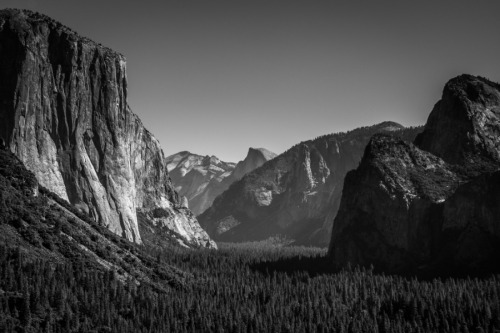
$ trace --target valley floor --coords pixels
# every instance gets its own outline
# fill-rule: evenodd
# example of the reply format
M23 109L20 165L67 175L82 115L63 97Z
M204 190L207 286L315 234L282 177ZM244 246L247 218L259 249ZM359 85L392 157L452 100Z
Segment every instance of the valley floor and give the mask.
M42 260L28 261L14 248L0 248L0 332L273 332L493 332L500 329L500 277L448 279L437 279L426 281L395 276L376 274L364 269L352 269L335 272L326 272L325 250L301 247L275 247L257 243L253 244L219 244L220 250L197 250L171 249L162 253L152 253L160 263L177 267L190 277L189 283L166 292L130 282L122 284L112 272L90 271L79 265L54 265Z

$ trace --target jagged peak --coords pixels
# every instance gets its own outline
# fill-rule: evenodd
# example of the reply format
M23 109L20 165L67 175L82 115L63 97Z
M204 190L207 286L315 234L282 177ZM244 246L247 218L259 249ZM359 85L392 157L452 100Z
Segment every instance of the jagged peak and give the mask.
M463 87L466 87L467 85L468 84L476 82L481 83L495 87L500 90L500 84L489 79L481 76L476 76L469 74L461 74L449 80L448 81L445 86L445 90L448 89Z
M203 158L202 163L202 164L207 166L210 165L215 165L217 166L221 164L222 163L226 163L222 161L219 158L214 155L208 156L210 155L207 155Z
M500 99L500 95L498 92L500 89L500 84L480 76L475 76L468 74L463 74L449 80L445 85L443 92L443 96L450 94L459 98L476 102L484 102L492 98L496 100Z
M453 164L474 164L478 159L500 162L500 155L499 151L500 143L497 138L500 127L500 85L485 78L464 74L447 81L441 99L437 102L429 116L423 132L416 138L415 143L418 147L434 154Z

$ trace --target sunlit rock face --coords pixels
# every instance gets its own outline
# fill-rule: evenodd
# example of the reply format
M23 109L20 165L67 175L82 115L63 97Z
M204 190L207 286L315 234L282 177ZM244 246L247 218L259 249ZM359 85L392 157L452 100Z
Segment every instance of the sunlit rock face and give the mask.
M226 188L224 180L229 177L234 169L235 164L222 161L214 156L204 156L193 154L185 151L167 157L166 159L172 181L177 192L187 198L189 207L194 214L198 215L209 207L216 196L223 192Z
M231 183L242 178L243 176L259 167L268 161L276 157L276 154L264 148L249 148L247 155L243 161L238 162L234 170L231 175L230 180L226 183Z
M359 167L346 175L340 208L334 222L329 253L335 265L341 267L348 264L374 265L378 268L393 271L432 269L467 271L497 269L500 261L500 204L499 175L500 164L498 160L500 132L500 86L485 79L463 75L449 81L444 88L442 100L438 102L430 115L424 130L415 140L415 145L382 135L376 136L368 144Z
M236 164L222 161L214 156L201 156L184 151L170 156L166 158L168 165L170 176L177 191L188 199L190 209L197 215L202 213L211 206L215 198L226 190L234 182L240 179L249 172L255 169L277 155L263 148L250 148L245 159Z
M181 198L175 191L170 181L163 153L157 140L145 129L140 120L129 108L127 102L127 82L125 57L76 33L47 17L30 11L2 10L0 14L0 135L9 147L35 175L42 185L91 215L114 232L141 244L136 214L138 210L147 212L159 208L170 211L171 220L179 220L195 229L199 227L197 220L183 206ZM199 232L196 237L190 237L191 243L211 246L210 238L205 233Z
M372 135L382 132L398 135L409 136L413 139L420 129L404 130L401 125L389 121L376 125L357 129L350 132L327 135L313 140L300 143L261 166L234 183L214 201L213 205L198 218L211 237L225 241L239 241L261 240L280 235L295 241L295 243L327 247L330 239L332 222L338 208L345 174L358 166L365 147Z

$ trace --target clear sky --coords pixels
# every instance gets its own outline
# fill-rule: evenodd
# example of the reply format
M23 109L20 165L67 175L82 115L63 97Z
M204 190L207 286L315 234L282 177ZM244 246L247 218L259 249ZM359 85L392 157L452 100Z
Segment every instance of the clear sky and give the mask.
M500 82L500 1L311 1L275 0L227 1L205 0L156 1L144 0L0 0L0 6L32 9L50 16L76 31L125 55L127 60L130 106L160 141L167 156L185 149L198 154L215 155L224 160L235 162L244 158L249 147L263 147L279 154L296 143L322 135L389 120L406 125L424 124L447 79L463 73L485 76Z

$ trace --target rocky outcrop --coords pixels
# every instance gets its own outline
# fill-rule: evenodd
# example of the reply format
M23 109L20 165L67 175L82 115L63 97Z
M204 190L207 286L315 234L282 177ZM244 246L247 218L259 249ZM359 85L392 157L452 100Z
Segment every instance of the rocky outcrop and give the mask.
M42 185L89 214L112 231L138 243L142 241L138 229L136 212L141 211L147 214L159 208L168 212L161 221L165 226L176 225L178 233L187 230L185 234L189 242L197 246L212 246L209 238L199 226L197 221L183 205L181 198L174 190L169 177L163 153L157 140L145 129L140 120L129 108L127 102L127 82L125 57L76 33L47 17L33 12L21 10L1 10L0 18L0 136L10 148L36 176Z
M424 130L415 140L415 145L386 136L378 135L371 140L357 169L347 173L340 208L334 222L329 252L335 265L343 266L348 263L368 266L372 264L377 268L391 271L440 270L475 271L499 268L500 256L500 220L498 180L500 176L498 159L500 112L499 86L484 79L463 75L449 81L445 87L441 101L437 103L429 118Z
M420 129L402 130L402 125L386 122L374 126L361 128L345 133L332 134L298 144L245 176L241 180L234 183L223 194L216 198L212 206L199 217L200 223L214 239L226 241L238 241L261 240L278 235L285 236L297 243L327 247L333 219L337 211L341 194L345 174L356 167L371 136L379 132L388 132L414 137Z
M240 179L247 173L255 169L276 156L275 154L263 148L250 148L245 159L237 164L222 161L214 156L202 156L185 152L181 152L170 156L166 158L171 178L177 191L188 199L190 209L197 215L199 215L212 205L214 199L223 192L235 181Z
M56 195L39 185L36 178L13 153L0 147L0 244L3 261L10 248L20 254L30 262L41 260L51 266L63 264L85 266L85 272L111 272L116 279L123 282L130 281L139 284L152 286L158 290L168 290L172 287L181 285L186 282L189 275L167 264L163 264L152 258L144 246L138 246L116 235L94 221L87 215ZM169 246L176 243L173 239Z
M469 75L462 75L448 82L444 88L441 100L436 104L429 117L423 133L416 139L416 143L420 148L436 155L453 164L476 165L480 163L497 165L500 161L500 85L483 78Z

